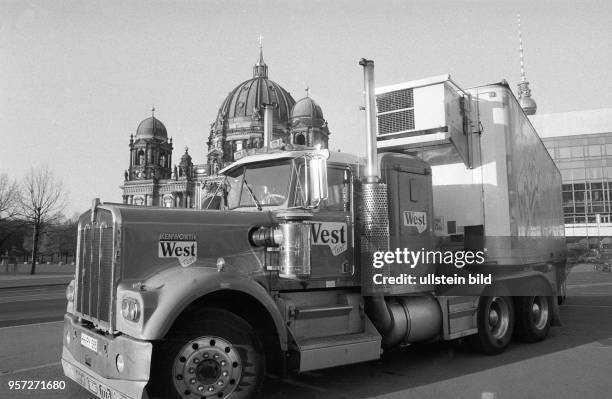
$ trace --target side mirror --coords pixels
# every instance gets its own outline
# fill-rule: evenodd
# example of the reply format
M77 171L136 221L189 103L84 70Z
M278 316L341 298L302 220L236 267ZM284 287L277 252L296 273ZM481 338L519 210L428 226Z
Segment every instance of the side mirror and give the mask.
M309 190L308 201L308 206L317 207L322 200L326 200L328 196L327 167L327 157L329 157L329 152L325 152L321 151L321 154L318 154L308 159L308 166L306 169Z

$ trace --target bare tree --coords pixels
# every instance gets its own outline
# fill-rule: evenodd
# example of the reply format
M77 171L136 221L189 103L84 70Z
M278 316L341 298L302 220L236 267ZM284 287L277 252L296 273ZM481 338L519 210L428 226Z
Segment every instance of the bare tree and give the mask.
M11 181L6 173L2 173L0 176L0 221L4 221L11 218L15 215L16 207L19 196L19 190L16 181Z
M19 199L19 188L16 181L11 181L6 173L0 173L0 245L6 240L21 227L20 223L14 219Z
M30 274L35 274L39 243L41 233L48 225L59 221L62 217L62 213L66 205L66 193L63 187L61 180L56 179L53 173L46 165L36 169L32 168L25 176L22 185L18 210L20 215L33 228L32 245L32 261Z

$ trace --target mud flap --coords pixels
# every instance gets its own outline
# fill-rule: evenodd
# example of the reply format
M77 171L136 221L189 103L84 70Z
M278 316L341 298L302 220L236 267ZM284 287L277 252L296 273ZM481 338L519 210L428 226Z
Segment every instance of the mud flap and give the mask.
M552 311L551 326L555 326L558 327L562 326L562 322L560 316L560 310L558 302L556 299L556 296L553 296L549 302L552 304Z

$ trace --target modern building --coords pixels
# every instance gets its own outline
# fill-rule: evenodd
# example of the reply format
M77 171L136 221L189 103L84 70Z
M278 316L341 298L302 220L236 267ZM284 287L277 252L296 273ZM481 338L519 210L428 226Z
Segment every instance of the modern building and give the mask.
M518 98L521 106L544 143L562 175L562 197L565 226L565 234L568 242L600 243L605 239L608 244L612 244L612 108L607 108L568 112L536 115L537 105L531 94L531 90L525 74L523 46L520 19L518 15L519 49L521 78L518 84Z
M214 192L216 185L216 175L219 170L236 160L264 146L264 112L266 107L272 107L272 136L270 140L274 145L293 144L327 148L330 132L320 106L311 98L306 89L306 96L296 102L288 91L268 77L268 67L263 58L261 44L259 58L253 68L253 77L241 83L232 90L223 101L209 132L204 153L206 159L200 164L194 164L187 148L178 165L172 163L172 138L168 139L167 129L154 113L138 125L135 135L130 136L129 168L124 172L123 203L136 205L193 208L201 208Z
M531 115L530 120L561 171L563 184L563 201L566 237L578 239L589 237L612 237L612 107L589 110L536 115Z

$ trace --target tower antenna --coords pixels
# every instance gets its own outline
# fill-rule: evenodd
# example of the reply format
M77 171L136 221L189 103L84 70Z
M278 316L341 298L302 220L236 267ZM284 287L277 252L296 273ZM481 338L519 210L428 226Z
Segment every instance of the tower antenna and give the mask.
M520 65L521 73L521 82L527 81L526 80L526 79L524 67L524 55L522 39L521 20L520 16L520 12L519 12L517 17L518 21L518 25L519 45Z
M517 16L518 25L519 45L520 66L521 74L521 78L518 84L518 88L519 102L526 115L531 115L535 114L537 109L537 105L535 101L531 96L531 90L529 86L529 82L526 78L525 70L524 65L524 54L522 38L522 34L520 12L519 12Z

